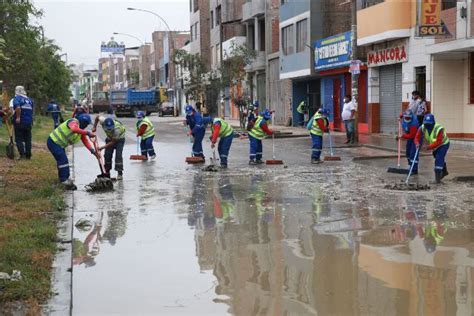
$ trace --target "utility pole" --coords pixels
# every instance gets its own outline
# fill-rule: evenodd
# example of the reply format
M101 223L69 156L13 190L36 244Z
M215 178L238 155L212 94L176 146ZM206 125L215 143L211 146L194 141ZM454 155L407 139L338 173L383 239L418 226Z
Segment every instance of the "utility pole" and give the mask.
M357 47L357 0L351 0L351 62L354 62L358 60ZM356 109L354 126L355 130L354 135L356 143L359 141L358 124L358 83L359 73L351 70L351 87L352 101L356 103Z

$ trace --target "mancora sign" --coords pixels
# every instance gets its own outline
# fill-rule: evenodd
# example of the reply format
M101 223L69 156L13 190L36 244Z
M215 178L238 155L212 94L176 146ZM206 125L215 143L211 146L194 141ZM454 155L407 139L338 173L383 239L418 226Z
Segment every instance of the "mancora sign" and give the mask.
M446 26L443 23L441 19L441 7L442 5L441 0L422 0L420 4L420 19L418 29L418 36L423 37L432 36L447 35L448 33Z
M367 57L369 67L374 67L388 65L397 63L408 62L407 51L405 44L400 46L397 46L378 50L369 52Z

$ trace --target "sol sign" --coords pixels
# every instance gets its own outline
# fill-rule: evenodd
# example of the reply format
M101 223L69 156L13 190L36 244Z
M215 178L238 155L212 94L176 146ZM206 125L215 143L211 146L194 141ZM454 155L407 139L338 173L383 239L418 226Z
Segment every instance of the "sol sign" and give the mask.
M424 37L429 36L433 36L446 35L448 34L446 26L443 23L441 19L441 7L442 5L441 0L422 0L421 5L420 20L420 24L418 27L418 36Z
M400 46L392 47L369 52L367 57L369 67L374 67L387 65L405 62L408 62L407 51L405 44Z

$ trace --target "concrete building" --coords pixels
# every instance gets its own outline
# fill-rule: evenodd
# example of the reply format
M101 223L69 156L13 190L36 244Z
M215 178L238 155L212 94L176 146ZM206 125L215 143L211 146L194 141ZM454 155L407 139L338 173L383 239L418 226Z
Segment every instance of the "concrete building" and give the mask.
M147 43L145 44L140 46L139 51L139 88L142 89L148 89L151 87L151 83L150 62L151 64L150 57L151 44Z
M192 54L200 54L201 58L209 71L210 69L211 54L210 47L210 26L211 22L210 17L209 0L190 0L190 41L189 52Z
M139 47L130 47L125 49L124 60L123 74L124 82L124 88L134 88L138 87L139 83Z

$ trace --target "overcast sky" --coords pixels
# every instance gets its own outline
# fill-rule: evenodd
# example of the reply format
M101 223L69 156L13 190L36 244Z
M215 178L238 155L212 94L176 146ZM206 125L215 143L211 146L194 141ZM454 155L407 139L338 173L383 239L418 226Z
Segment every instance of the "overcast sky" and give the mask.
M126 7L134 7L154 11L164 18L172 30L189 30L189 0L149 0L127 1L99 0L34 0L36 7L44 10L44 16L37 22L44 26L45 36L54 40L61 47L63 52L68 54L68 63L83 63L89 66L96 66L100 53L100 45L102 41L108 41L112 35L118 43L123 41L127 46L137 46L141 43L134 38L118 35L114 36L113 32L127 33L138 37L144 41L151 41L151 33L156 30L166 30L165 25L156 17L148 13L135 11L128 11Z

